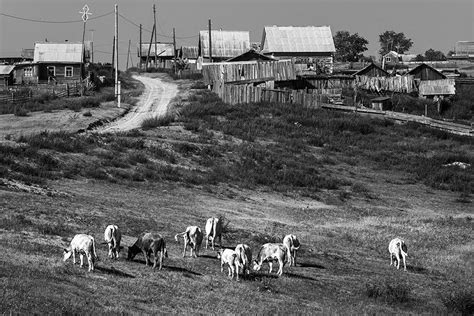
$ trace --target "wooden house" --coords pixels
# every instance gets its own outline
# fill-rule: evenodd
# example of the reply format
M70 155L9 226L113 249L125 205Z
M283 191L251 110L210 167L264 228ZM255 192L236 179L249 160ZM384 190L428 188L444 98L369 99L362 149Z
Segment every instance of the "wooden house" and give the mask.
M331 74L333 71L333 55L335 52L335 48L330 26L322 26L318 27L312 26L303 27L283 26L265 26L263 32L261 44L261 53L265 55L270 55L279 59L293 59L297 65L301 65L300 69L314 69L319 73Z
M394 51L390 51L383 56L382 61L382 68L390 68L390 69L404 64L409 62L416 58L416 54L402 54Z
M373 63L371 63L371 64L353 74L354 76L358 75L362 75L372 77L387 77L391 75L386 71L377 65Z
M83 66L88 60L84 54L83 43L65 42L61 43L45 42L35 43L33 63L35 68L33 70L34 75L36 75L38 83L64 83L78 81L82 79L84 70Z
M139 57L142 65L147 65L147 67L164 68L169 68L169 69L173 67L173 60L175 56L174 47L173 43L153 43L142 43L141 47L139 47L138 57ZM156 63L155 60L155 45L156 47Z
M227 62L232 62L253 61L273 61L276 59L266 55L261 54L256 51L252 49L250 49L250 50L238 56L228 59Z
M412 75L413 75L415 79L418 79L422 81L429 80L434 80L447 79L446 75L443 74L434 68L424 63L422 63L408 72L407 74Z
M11 65L0 65L0 86L5 87L7 87L13 85L13 71L15 66Z
M221 62L240 55L250 50L250 37L248 31L233 31L211 30L211 47L212 45L211 56L213 62ZM209 61L209 31L200 31L199 35L198 52L199 56L202 56L204 62Z
M14 83L17 84L34 84L38 83L39 77L38 75L39 71L39 64L36 64L31 61L32 62L24 62L15 64L14 75L13 73L14 79Z

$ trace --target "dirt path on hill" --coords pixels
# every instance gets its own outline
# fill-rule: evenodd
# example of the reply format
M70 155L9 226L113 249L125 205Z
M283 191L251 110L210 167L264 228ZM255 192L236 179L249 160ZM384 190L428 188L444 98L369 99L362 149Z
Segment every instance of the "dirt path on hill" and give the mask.
M175 83L167 80L165 74L160 74L153 78L135 75L132 77L140 81L145 85L145 89L136 106L131 109L125 116L100 129L101 132L106 132L127 131L141 127L142 122L147 118L158 116L162 116L166 114L170 101L177 95L178 87Z

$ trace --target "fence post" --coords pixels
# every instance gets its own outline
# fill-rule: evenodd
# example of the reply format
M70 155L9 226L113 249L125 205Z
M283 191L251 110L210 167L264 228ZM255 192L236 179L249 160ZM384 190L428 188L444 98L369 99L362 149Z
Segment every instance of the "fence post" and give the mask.
M14 93L12 90L11 95L11 100L13 104L14 101Z
M70 97L69 85L70 84L66 83L67 97Z

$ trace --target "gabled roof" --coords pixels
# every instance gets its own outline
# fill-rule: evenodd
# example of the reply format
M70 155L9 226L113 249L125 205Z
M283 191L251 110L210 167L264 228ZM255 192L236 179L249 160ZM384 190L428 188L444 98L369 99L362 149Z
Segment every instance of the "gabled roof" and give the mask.
M83 49L82 43L58 43L46 42L44 43L35 43L34 55L33 59L35 63L53 62L66 63L81 63L81 56Z
M390 51L383 56L385 57L391 55L397 58L398 58L399 61L407 62L412 60L412 59L416 58L416 55L414 54L402 54L394 51Z
M250 49L250 37L248 31L233 31L211 30L212 52L212 57L225 58L229 58L237 56L244 53ZM199 47L201 56L205 57L209 57L209 31L200 31L199 36Z
M380 67L374 63L372 63L370 64L364 68L354 73L353 75L363 75L367 73L371 70L373 69L378 72L383 74L386 76L390 76L390 74L385 70Z
M262 40L262 53L308 53L335 52L335 47L330 27L326 26L314 27L316 26L297 27L289 26L285 27L279 26L265 26L264 28Z
M261 54L252 49L250 49L250 50L238 56L226 60L226 62L230 62L247 61L251 61L255 60L262 61L275 61L275 59L271 57Z
M182 56L180 57L184 58L193 59L197 59L198 57L198 48L197 46L193 46L187 47L183 46L181 49Z
M173 43L158 43L157 41L156 45L157 55L159 57L174 57L174 47ZM149 46L150 44L148 43L142 43L142 56L146 57L148 53ZM150 52L150 57L154 57L155 55L155 44L153 41L151 44Z
M0 65L0 75L7 75L11 73L15 67L14 65Z
M431 71L436 73L440 76L445 79L447 78L446 75L440 72L434 68L427 64L423 63L421 63L421 64L409 71L408 72L407 74L409 74L413 75L417 73L424 68L428 69Z

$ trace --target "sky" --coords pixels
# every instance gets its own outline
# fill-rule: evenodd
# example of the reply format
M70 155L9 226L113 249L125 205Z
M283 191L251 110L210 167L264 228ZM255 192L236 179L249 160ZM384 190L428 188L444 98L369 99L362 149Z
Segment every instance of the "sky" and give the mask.
M378 56L380 34L387 30L402 32L415 43L409 53L422 54L429 48L440 50L446 54L460 40L474 40L474 0L285 0L101 0L0 0L0 56L18 56L23 48L34 48L34 42L47 40L51 42L81 41L84 26L79 12L86 3L92 14L86 24L85 40L94 39L94 58L96 62L111 62L114 31L114 5L118 4L119 18L119 69L125 69L129 40L131 40L132 63L137 63L137 45L139 41L139 29L137 25L141 23L144 29L142 37L142 41L149 41L153 24L153 4L156 4L156 11L158 42L172 42L173 26L176 30L177 46L197 46L198 31L208 29L208 20L212 19L212 29L250 31L251 42L261 42L263 26L313 26L330 25L333 35L340 30L346 30L351 33L357 33L369 41L368 50L363 54ZM6 16L4 14L24 19L36 20L41 22L26 21ZM78 21L73 23L45 23L48 22L69 22Z

